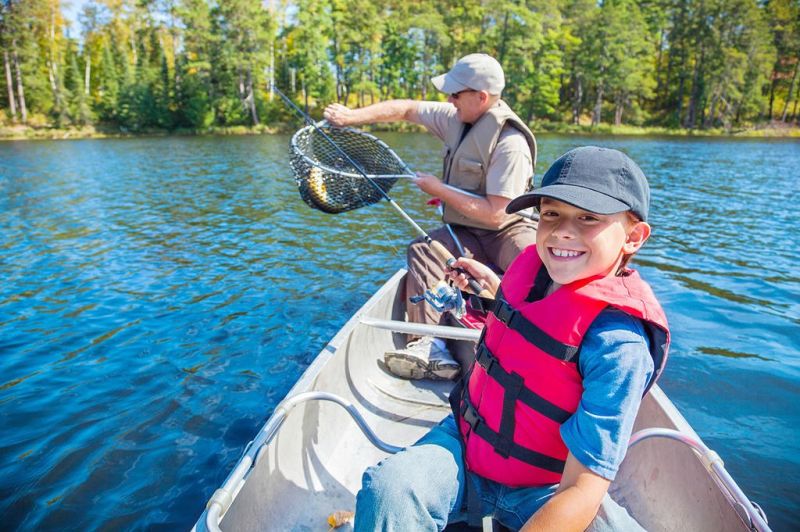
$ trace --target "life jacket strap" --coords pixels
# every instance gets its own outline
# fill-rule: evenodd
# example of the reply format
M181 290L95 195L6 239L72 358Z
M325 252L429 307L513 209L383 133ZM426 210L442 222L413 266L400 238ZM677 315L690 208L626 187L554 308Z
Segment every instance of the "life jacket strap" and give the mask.
M471 527L480 528L482 515L481 502L473 476L469 474L469 469L466 462L466 451L464 434L459 439L462 455L461 459L465 474L465 488L467 507L467 524ZM462 398L465 393L468 381L474 367L473 363L465 375L462 376L451 391L449 401L451 408L459 433L461 432L461 410ZM481 341L485 332L485 328L481 335Z
M476 363L483 367L489 377L498 382L505 390L502 420L506 419L506 403L515 395L514 400L518 400L548 418L562 425L573 413L550 402L530 389L524 386L524 381L519 375L510 373L505 370L485 343L481 342L476 352ZM520 386L519 392L513 391L510 396L509 390L516 390ZM503 426L501 422L501 432L503 432Z
M579 352L579 346L574 346L558 341L526 318L503 298L497 298L493 311L496 318L510 328L518 332L530 343L536 346L549 355L565 362L577 363L577 356Z
M505 458L509 457L511 447L515 431L516 418L515 414L516 404L521 392L524 388L524 380L522 376L517 373L507 373L507 384L503 386L504 392L499 431L501 438L494 450Z
M563 473L565 465L565 461L544 454L524 447L512 441L509 446L508 452L508 456L538 468L559 474ZM497 432L491 429L477 411L469 402L467 398L462 404L462 413L461 417L470 427L471 432L488 443L494 448L497 448L500 441L503 437Z

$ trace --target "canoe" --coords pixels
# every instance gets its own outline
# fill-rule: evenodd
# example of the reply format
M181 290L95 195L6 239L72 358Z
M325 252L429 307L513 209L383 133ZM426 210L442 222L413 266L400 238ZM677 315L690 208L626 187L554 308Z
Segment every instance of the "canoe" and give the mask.
M364 469L403 447L412 444L449 413L447 398L452 382L406 381L392 376L383 366L382 353L405 342L404 335L396 331L415 326L403 324L402 282L405 272L401 270L376 292L323 349L262 427L222 486L215 492L193 530L268 530L329 531L327 517L335 511L352 510ZM770 530L758 507L750 503L727 472L717 454L709 450L659 387L655 385L645 398L636 421L631 447L609 492L648 530ZM459 352L472 348L477 331L441 327L441 335L460 339L452 341Z

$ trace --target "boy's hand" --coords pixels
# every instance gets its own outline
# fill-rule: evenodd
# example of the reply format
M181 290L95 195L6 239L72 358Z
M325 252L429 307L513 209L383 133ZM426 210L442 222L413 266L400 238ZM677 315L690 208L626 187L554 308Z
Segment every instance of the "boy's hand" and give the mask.
M567 458L563 476L554 496L550 499L525 523L520 532L533 532L556 531L560 532L573 531L578 532L583 531L589 526L596 515L604 497L609 489L610 481L601 477L581 464L570 452Z
M492 295L496 294L499 287L500 281L499 277L487 266L475 260L463 257L457 259L453 265L453 269L447 272L448 277L462 290L468 290L468 277L462 272L458 272L459 269L463 270L470 276L476 280L481 287L489 291Z

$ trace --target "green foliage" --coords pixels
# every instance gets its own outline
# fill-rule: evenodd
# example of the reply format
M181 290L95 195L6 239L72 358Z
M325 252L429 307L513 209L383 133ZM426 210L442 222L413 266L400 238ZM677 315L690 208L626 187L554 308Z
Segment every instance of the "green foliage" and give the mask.
M293 91L300 93L307 109L312 99L330 100L333 94L333 78L329 66L328 48L333 28L332 7L328 1L312 0L301 0L296 3L298 11L295 24L286 29L287 65Z
M67 99L67 107L69 116L72 123L81 126L89 125L93 119L85 87L85 80L78 66L78 61L79 57L74 41L67 48L68 62L68 66L65 76L64 86Z
M0 59L12 74L12 83L0 75L0 108L5 122L84 127L98 123L128 131L254 127L291 123L292 118L267 89L271 79L316 116L330 100L358 106L393 98L445 99L430 85L430 78L446 71L462 55L478 51L493 54L504 66L507 82L504 97L522 117L543 129L565 121L580 127L613 124L617 131L627 125L733 131L750 124L774 121L797 123L800 98L800 3L796 0L421 0L306 0L259 2L248 0L89 0L83 7L77 26L67 29L58 0L5 0L0 3Z
M385 99L391 96L406 98L413 97L420 80L416 73L414 66L420 53L419 42L414 40L410 31L402 27L393 17L392 18L386 21L383 32L380 55L382 59L378 71L378 84L380 89L381 97Z

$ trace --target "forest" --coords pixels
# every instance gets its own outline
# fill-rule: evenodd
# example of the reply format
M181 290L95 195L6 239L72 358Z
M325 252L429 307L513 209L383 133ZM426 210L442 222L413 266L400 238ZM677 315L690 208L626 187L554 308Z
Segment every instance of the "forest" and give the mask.
M760 127L797 128L800 96L800 1L796 0L298 0L92 0L81 2L74 24L64 19L64 3L57 0L0 0L0 43L4 75L0 76L0 127L4 132L16 128L93 128L130 133L160 131L207 131L214 128L278 128L290 115L269 86L274 83L317 117L326 103L339 100L355 107L391 98L444 99L430 84L430 78L445 71L461 56L478 50L494 55L505 68L507 83L503 96L517 113L537 128L560 123L592 127L603 124L666 128L678 131L726 131Z

